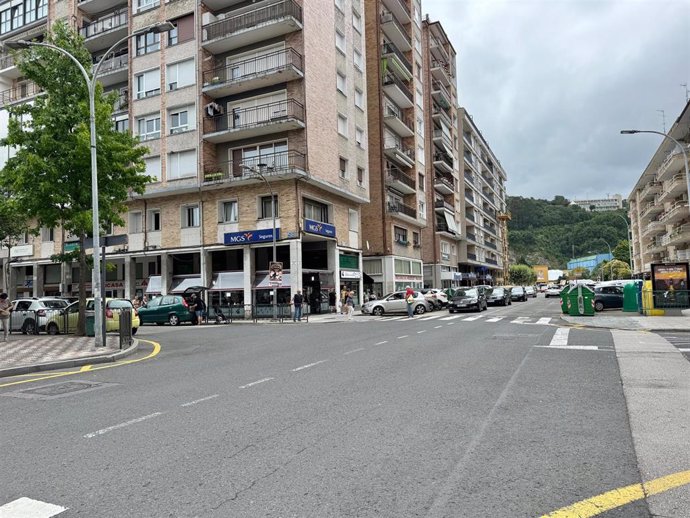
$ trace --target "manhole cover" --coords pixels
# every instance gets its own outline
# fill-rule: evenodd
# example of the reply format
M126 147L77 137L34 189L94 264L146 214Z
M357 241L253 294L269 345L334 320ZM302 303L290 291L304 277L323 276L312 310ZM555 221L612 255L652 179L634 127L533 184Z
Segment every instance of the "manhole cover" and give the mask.
M105 383L85 381L67 381L18 391L6 393L5 396L33 399L37 399L46 400L69 396L78 393L104 388L116 384L112 383Z

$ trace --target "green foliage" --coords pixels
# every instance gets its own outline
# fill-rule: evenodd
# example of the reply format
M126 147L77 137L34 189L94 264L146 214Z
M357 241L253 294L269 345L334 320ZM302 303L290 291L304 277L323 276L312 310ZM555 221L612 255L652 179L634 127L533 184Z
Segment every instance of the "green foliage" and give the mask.
M627 239L618 242L612 252L614 258L625 263L630 264L630 253L629 242Z
M10 257L9 251L13 247L17 245L24 234L33 232L28 218L22 207L7 191L4 196L0 197L0 249L4 248L7 249L7 257ZM9 286L10 282L9 275L11 270L6 267L5 272L6 276L4 286Z
M531 267L525 264L510 265L509 274L510 283L517 285L533 285L537 279L537 274Z
M571 258L588 255L592 252L608 252L604 239L614 246L627 238L627 227L621 217L628 219L625 211L597 212L589 212L575 205L570 205L567 199L556 195L552 201L519 197L508 197L508 208L511 213L512 218L508 225L510 253L513 258L520 258L521 262L529 264L546 264L552 269L557 268L564 269Z
M632 272L631 272L628 264L622 261L615 259L608 261L603 262L593 269L592 273L592 277L603 280L628 279L632 277Z

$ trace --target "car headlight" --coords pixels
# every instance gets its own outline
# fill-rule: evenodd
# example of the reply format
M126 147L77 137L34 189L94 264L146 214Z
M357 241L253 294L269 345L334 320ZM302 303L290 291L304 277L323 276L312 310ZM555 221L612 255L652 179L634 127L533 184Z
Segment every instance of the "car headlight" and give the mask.
M477 303L478 299L477 298L473 298L468 300L469 303Z

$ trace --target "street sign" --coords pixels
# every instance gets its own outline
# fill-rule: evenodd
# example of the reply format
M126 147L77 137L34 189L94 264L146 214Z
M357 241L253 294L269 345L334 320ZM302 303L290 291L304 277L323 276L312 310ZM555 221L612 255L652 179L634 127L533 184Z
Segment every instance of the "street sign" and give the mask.
M282 286L283 268L283 262L275 262L271 261L269 265L269 285L274 286Z

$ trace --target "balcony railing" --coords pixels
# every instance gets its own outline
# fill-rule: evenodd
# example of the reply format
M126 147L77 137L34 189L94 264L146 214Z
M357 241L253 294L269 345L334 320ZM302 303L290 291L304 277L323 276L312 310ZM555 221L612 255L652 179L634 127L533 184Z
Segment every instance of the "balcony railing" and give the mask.
M217 167L209 167L205 168L204 177L204 182L233 181L241 180L253 177L258 177L256 173L257 171L265 176L286 174L292 171L306 171L306 158L305 154L295 151L287 151L248 158L238 161L228 161L219 163Z
M279 122L288 119L296 119L303 122L305 115L304 105L293 99L270 103L254 107L235 109L228 114L214 116L204 118L204 133L212 133L229 130L238 130L250 128L274 122Z
M42 92L41 88L33 82L26 82L28 83L23 83L9 89L0 92L0 105L4 106L4 105L28 99Z
M86 39L111 30L128 25L128 15L127 10L120 11L99 19L89 24L87 24L80 29L80 35Z
M405 117L401 109L393 105L386 102L384 110L384 117L391 117L389 116L395 117L401 120L410 130L413 126L411 117Z
M303 59L301 54L291 48L278 51L212 69L203 73L203 82L205 86L245 80L253 77L265 75L282 71L292 67L302 71L303 67Z
M434 208L437 209L444 209L453 212L455 211L455 206L452 204L443 200L436 200L434 203Z
M266 23L289 17L293 17L301 23L302 21L302 10L300 6L292 0L282 0L282 1L241 14L213 22L204 26L205 32L203 40L208 41L223 37L229 36L242 30L257 26Z
M441 183L451 190L455 191L455 182L453 178L444 175L436 174L435 177L435 183Z
M476 201L475 200L473 193L466 191L465 192L465 197L466 199L471 201L472 202Z
M408 59L404 55L393 43L388 42L383 44L382 49L382 55L390 54L394 54L402 63L409 72L412 73L412 66Z
M435 152L433 160L436 162L441 161L443 162L451 168L453 168L453 159L447 153L439 152ZM438 131L440 130L435 130Z
M391 166L386 169L386 174L391 180L398 181L404 184L413 189L415 189L415 182L413 178L402 172L398 167Z
M404 155L411 160L415 160L415 153L413 148L405 145L402 142L392 138L388 138L384 140L384 149L394 149Z
M411 17L411 12L409 8L403 0L393 0L396 1L399 6L405 11L408 17Z
M477 242L477 239L475 234L470 232L467 232L466 235L468 240L470 241Z
M0 56L0 70L1 70L12 67L15 63L14 59L12 55L4 55Z
M477 255L472 253L469 253L468 251L467 256L469 260L477 261Z
M488 241L485 241L484 245L494 250L497 250L497 248L496 244L493 243Z
M99 70L100 73L104 73L116 70L128 66L128 61L129 55L126 53L121 55L111 58L103 62ZM96 64L95 62L92 68L95 68Z
M417 219L417 212L415 208L406 205L400 202L387 202L387 208L388 212L402 214L409 217Z
M486 263L494 265L498 265L498 264L497 260L489 258L486 258L485 261Z
M452 98L451 98L450 94L444 85L438 81L432 81L432 92L439 91L441 92L443 96L445 96L448 102L450 102Z
M394 85L398 87L408 99L411 102L413 102L413 96L408 86L402 81L393 74L388 72L383 79L383 85L386 86Z
M129 106L129 94L125 93L118 96L115 101L113 111L116 112L126 111Z
M393 13L389 12L382 12L380 20L381 25L391 22L405 35L409 38L409 34L407 30L398 20Z

